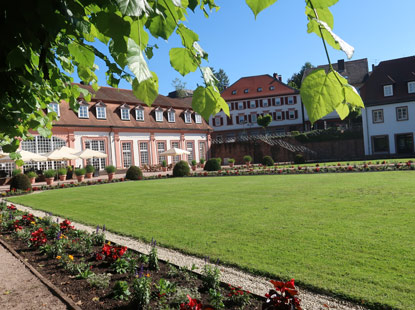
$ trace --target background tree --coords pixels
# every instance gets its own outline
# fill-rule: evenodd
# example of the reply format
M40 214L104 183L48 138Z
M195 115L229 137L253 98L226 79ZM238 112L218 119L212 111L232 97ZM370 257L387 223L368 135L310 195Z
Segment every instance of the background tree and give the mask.
M314 67L310 62L306 62L302 67L298 73L295 73L288 79L287 84L292 87L299 90L301 87L302 82L304 74L307 69L314 68Z
M214 75L217 80L216 83L216 87L218 88L219 92L221 92L229 86L229 79L225 71L221 68L220 68L218 72L214 72L216 71L212 68L212 71Z
M263 128L265 133L266 133L266 129L272 121L272 116L268 114L263 116L258 116L257 120L257 124Z
M185 86L186 88L186 82L184 82L178 78L175 78L172 82L172 86L173 86L176 92L178 98L184 98L186 95Z

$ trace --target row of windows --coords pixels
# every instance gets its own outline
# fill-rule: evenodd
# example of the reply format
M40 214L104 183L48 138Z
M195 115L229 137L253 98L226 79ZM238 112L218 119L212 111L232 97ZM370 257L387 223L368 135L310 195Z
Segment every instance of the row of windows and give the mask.
M244 93L246 94L249 93L250 89L249 88L245 88L247 89L244 89ZM262 92L263 90L263 88L262 87L258 87L257 90L257 92ZM236 95L237 94L237 90L232 90L232 95ZM275 86L269 86L269 90L275 90Z
M280 106L285 104L288 105L293 105L297 103L297 97L295 96L291 96L289 97L279 97L275 98L259 99L247 101L239 102L232 102L228 103L230 110L237 110L252 109L261 107Z
M229 118L225 118L227 122L226 125L233 125L234 119L236 123L242 125L252 123L250 124L257 123L257 117L263 114L251 114L247 115L236 115L235 118L231 115ZM274 121L293 120L298 119L298 111L294 109L286 111L277 111L269 113ZM212 125L216 127L224 125L224 119L221 117L216 117L212 119Z
M403 106L401 107L397 107L396 110L396 120L399 121L405 121L409 120L408 109L408 107L407 106ZM384 121L384 113L383 109L372 110L372 122L375 123L383 123Z
M122 120L130 120L130 109L127 105L120 106L120 116ZM106 107L101 105L96 105L96 119L106 119ZM80 105L78 112L78 118L89 118L89 106L85 105ZM135 110L135 119L138 121L144 121L144 109L141 107L137 107ZM157 122L163 122L164 118L164 113L163 109L159 107L155 109L155 118ZM175 110L171 108L167 110L167 118L168 122L175 122ZM184 119L185 123L192 123L192 112L188 110L184 112ZM49 106L49 110L57 113L58 117L60 116L59 105L56 103L51 103ZM195 123L201 124L202 120L201 115L195 112Z
M123 168L127 168L133 165L133 144L130 140L125 142L121 142L122 154L122 160ZM149 142L139 142L138 147L140 166L150 165ZM167 150L166 143L165 141L157 141L156 145L158 164L160 164L165 160L167 160L166 156L159 155ZM190 164L192 160L196 158L195 154L194 141L185 141L186 150L190 153L187 157L187 160ZM199 142L199 159L206 159L206 142L202 141L204 142ZM181 160L181 156L172 156L172 163L174 164ZM179 141L171 141L171 147L179 148Z
M393 85L389 84L390 85L384 85L383 89L384 93L384 97L389 97L394 95L394 92ZM415 93L415 81L412 81L407 83L408 91L409 95L411 93Z
M389 143L390 138L389 135L372 136L371 139L373 153L391 153L406 154L414 152L414 138L412 133L405 133L401 134L397 134L392 137L395 143L395 149L392 153Z

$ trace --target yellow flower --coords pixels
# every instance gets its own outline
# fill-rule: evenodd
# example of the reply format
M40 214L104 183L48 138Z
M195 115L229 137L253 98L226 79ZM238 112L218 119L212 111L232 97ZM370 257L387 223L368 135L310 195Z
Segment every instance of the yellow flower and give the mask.
M32 221L31 224L34 225L37 223L34 221Z
M147 272L146 277L150 277L150 274L148 273Z
M73 261L74 259L75 258L71 255L68 255L68 258Z
M59 260L61 259L61 256L57 256L56 259Z
M106 243L109 245L111 245L111 242L109 241Z

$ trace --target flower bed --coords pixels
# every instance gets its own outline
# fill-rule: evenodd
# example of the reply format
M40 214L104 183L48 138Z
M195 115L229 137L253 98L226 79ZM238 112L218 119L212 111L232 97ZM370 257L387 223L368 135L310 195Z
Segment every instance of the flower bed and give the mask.
M84 309L139 309L148 307L150 309L203 309L230 309L288 309L292 303L296 309L301 309L297 298L293 280L286 282L272 281L275 289L269 292L267 301L255 296L239 287L228 286L219 282L220 271L217 265L206 263L199 276L190 270L159 261L157 257L157 246L155 241L152 242L152 248L149 255L135 252L123 246L112 244L105 240L105 228L97 227L96 232L91 234L75 229L68 220L59 223L50 217L36 218L31 214L19 211L15 206L2 203L0 207L0 237L8 243L45 277L58 287Z

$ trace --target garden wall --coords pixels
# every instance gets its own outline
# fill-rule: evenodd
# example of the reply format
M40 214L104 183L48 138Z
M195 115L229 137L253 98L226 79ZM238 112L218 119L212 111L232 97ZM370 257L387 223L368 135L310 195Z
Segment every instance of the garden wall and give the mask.
M232 158L236 159L236 164L243 164L243 155L251 155L255 164L261 162L264 156L269 155L276 161L281 162L293 161L294 157L296 153L288 150L278 145L271 145L259 140L245 142L245 141L212 144L211 149L211 157ZM329 160L344 160L359 159L364 157L364 148L363 139L334 140L330 141L301 143L294 138L284 138L284 141L296 146L303 145L317 154L305 154L306 159L318 161Z

